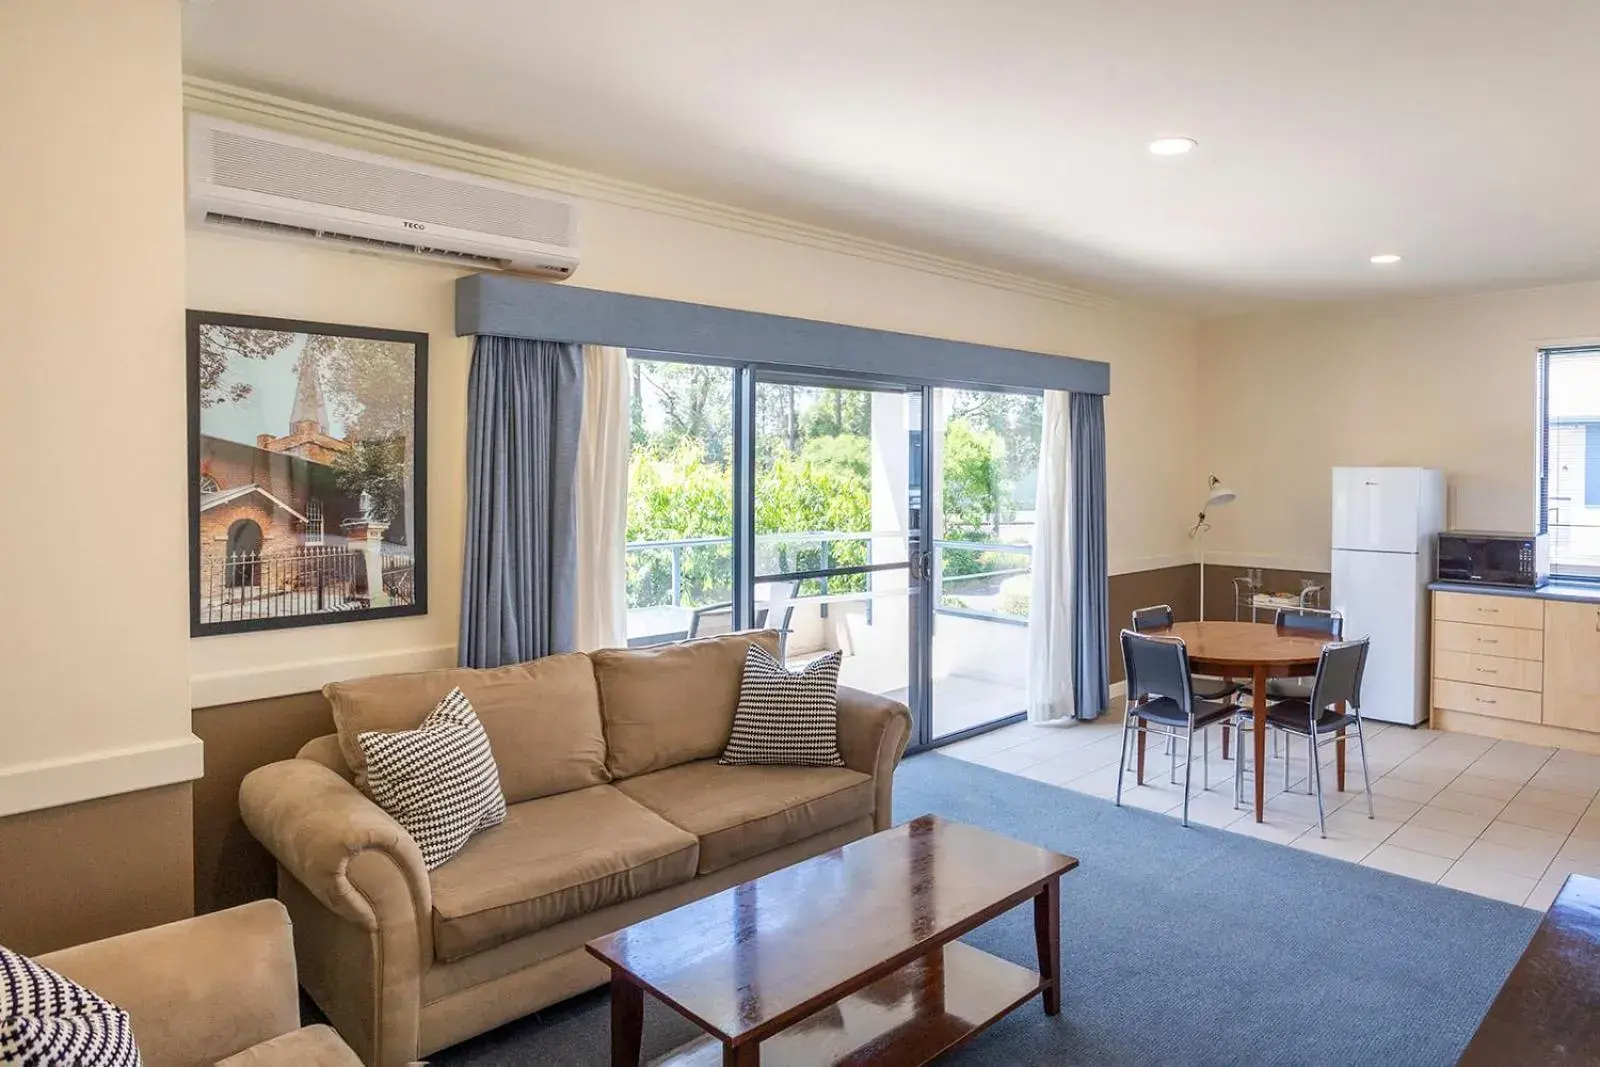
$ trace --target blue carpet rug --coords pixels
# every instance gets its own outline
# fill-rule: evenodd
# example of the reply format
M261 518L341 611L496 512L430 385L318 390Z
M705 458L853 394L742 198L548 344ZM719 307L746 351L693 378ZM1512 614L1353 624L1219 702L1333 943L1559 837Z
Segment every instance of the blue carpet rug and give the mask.
M1078 856L1083 865L1062 880L1063 1012L1049 1019L1034 999L943 1061L953 1065L1228 1065L1370 1065L1420 1067L1453 1064L1537 924L1538 915L1522 908L1210 828L1184 828L1176 821L936 754L906 760L896 777L896 819L933 812ZM501 1067L505 1065L604 1065L609 1057L607 995L597 991L435 1055L439 1067ZM1026 905L975 931L963 940L1028 967L1035 964L1031 911ZM696 1036L694 1026L647 998L646 1060Z

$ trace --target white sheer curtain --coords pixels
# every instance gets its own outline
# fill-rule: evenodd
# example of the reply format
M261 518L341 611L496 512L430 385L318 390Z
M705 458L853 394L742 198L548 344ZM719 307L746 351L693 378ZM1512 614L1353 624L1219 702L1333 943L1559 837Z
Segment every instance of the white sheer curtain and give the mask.
M1032 590L1028 627L1028 719L1036 723L1070 718L1074 715L1072 582L1071 495L1069 392L1047 391L1044 396L1043 422L1036 504L1036 518L1032 564Z
M577 551L575 647L581 651L626 645L626 527L630 433L629 380L626 349L586 344L583 348L583 409L575 488Z

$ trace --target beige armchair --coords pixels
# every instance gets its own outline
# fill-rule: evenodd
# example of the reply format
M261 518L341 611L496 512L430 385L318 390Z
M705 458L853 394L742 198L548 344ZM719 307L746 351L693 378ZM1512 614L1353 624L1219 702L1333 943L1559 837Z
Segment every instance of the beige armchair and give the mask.
M87 987L129 1012L145 1067L361 1067L355 1054L327 1025L301 1028L295 957L288 914L278 901L259 901L233 909L97 941L38 957L38 962Z

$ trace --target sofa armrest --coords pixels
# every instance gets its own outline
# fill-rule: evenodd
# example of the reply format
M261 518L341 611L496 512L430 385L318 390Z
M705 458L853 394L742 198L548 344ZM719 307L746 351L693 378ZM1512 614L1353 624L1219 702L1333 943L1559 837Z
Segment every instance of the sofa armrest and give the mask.
M427 931L431 921L431 888L423 858L414 840L394 819L333 770L308 760L292 759L260 767L247 775L240 787L240 814L253 835L271 852L283 868L331 912L372 932L385 922L405 918ZM379 901L409 901L408 916L380 914ZM431 950L431 939L424 937L424 945ZM371 862L371 857L381 857L386 862Z
M299 1008L295 957L287 912L278 901L257 901L239 907L77 946L39 958L40 962L91 989L128 1012L145 1063L179 1067L208 1065L299 1027Z
M911 730L911 717L908 708L900 702L841 685L838 691L838 726L840 751L847 767L874 777L876 783L874 814L875 830L887 829L892 823L892 791L894 770L908 744Z

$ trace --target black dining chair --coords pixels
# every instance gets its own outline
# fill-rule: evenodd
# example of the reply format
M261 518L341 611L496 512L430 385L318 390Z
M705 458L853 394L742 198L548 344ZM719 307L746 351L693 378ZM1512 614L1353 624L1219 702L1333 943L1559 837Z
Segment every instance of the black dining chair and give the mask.
M1281 632L1327 637L1331 640L1341 640L1343 635L1343 617L1340 612L1306 607L1276 609L1274 626ZM1289 699L1307 700L1311 697L1311 678L1268 678L1267 683L1267 701ZM1240 715L1241 745L1245 734L1252 728L1253 717L1248 709ZM1271 736L1273 745L1271 754L1275 759L1278 755L1278 734L1274 732ZM1284 755L1285 767L1285 788L1289 783L1289 761L1287 751ZM1253 696L1251 684L1247 682L1240 686L1240 693Z
M1131 618L1131 627L1135 632L1143 634L1159 633L1172 627L1175 620L1173 608L1165 603L1133 610ZM1225 700L1242 690L1243 686L1228 680L1205 676L1194 676L1193 681L1194 695L1203 700ZM1222 756L1226 760L1228 751L1227 726L1223 728ZM1175 740L1169 737L1167 743L1167 755L1175 756Z
M1162 604L1138 609L1132 612L1131 627L1134 632L1142 634L1158 633L1171 628L1175 621L1173 608L1169 605ZM1222 679L1197 676L1193 679L1194 694L1202 700L1224 700L1241 690L1241 685Z
M1310 759L1309 780L1317 799L1319 832L1325 838L1325 812L1319 754L1320 746L1340 741L1339 731L1354 728L1360 757L1369 818L1375 817L1360 708L1360 693L1371 640L1364 638L1330 643L1322 648L1309 699L1285 699L1269 705L1267 711L1268 729L1285 734L1285 762L1293 737L1306 737ZM1242 797L1242 763L1236 764L1235 795L1237 805Z
M1125 668L1127 700L1115 802L1120 807L1130 734L1142 739L1153 730L1174 740L1183 739L1186 745L1182 816L1183 825L1188 825L1195 734L1213 725L1226 723L1238 710L1233 703L1201 699L1195 695L1186 646L1180 638L1125 630L1120 635ZM1203 789L1209 786L1207 747L1202 739Z

